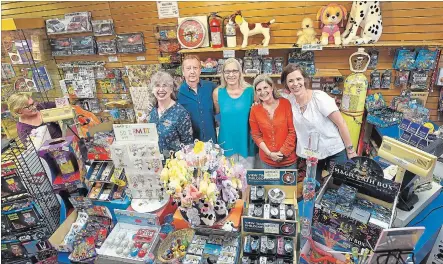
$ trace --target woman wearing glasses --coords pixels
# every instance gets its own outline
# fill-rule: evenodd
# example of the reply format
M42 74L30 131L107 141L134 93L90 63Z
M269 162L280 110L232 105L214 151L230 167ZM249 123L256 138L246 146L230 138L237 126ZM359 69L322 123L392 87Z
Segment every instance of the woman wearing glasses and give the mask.
M154 96L152 97L154 106L149 115L149 122L156 124L159 137L159 146L160 150L165 157L169 158L171 151L176 151L180 150L182 144L187 145L193 143L193 133L190 115L183 106L176 102L176 97L174 89L174 82L173 77L168 73L163 71L159 71L152 75L150 85L151 90Z
M253 167L255 152L255 145L252 140L249 125L249 115L251 106L254 101L254 90L244 79L240 63L234 57L226 60L222 68L222 72L221 85L213 91L213 98L216 114L220 113L219 131L218 138L218 142L225 151L225 155L229 157L233 155L237 155L246 158L251 168Z
M49 133L53 139L62 137L62 132L58 124L53 122L47 123L43 123L41 114L39 110L51 108L55 108L56 107L55 103L51 102L39 103L34 102L34 101L29 93L17 93L12 95L8 99L8 106L9 110L13 116L18 117L17 128L18 135L22 142L26 141L32 130L37 128L43 125L47 125Z

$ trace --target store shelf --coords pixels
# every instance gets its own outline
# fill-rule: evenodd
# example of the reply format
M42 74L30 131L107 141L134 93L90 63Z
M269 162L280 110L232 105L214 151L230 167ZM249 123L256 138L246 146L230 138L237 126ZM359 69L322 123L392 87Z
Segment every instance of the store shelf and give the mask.
M371 44L357 45L349 45L345 46L341 45L334 45L330 44L326 46L323 46L323 49L331 49L365 47L391 47L414 46L436 46L443 47L443 42L431 41L388 41L384 42L379 42ZM238 46L234 48L222 47L224 48L213 48L209 47L205 48L189 49L183 49L178 52L182 54L192 53L215 52L221 52L224 50L250 50L254 49L267 48L270 50L293 49L296 48L293 44L272 44L267 47L263 47L262 45L252 45L245 48Z
M343 76L338 69L318 69L316 74L312 77L341 77ZM205 77L220 78L221 76L220 74L212 75L203 75L202 73L201 77ZM244 77L247 78L254 78L258 75L256 74L244 74ZM281 74L269 74L268 76L272 78L280 78L281 76Z

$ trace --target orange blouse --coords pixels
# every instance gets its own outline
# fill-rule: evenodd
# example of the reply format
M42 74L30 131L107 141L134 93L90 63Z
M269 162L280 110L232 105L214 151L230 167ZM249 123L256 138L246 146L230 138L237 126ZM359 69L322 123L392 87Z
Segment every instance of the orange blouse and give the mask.
M279 98L279 104L275 110L274 113L273 119L270 118L266 109L261 104L253 106L250 113L249 122L250 124L252 137L258 147L263 141L271 152L277 152L279 151L285 156L281 162L275 162L263 152L260 148L259 155L262 161L271 166L280 167L292 165L296 160L296 155L295 151L296 143L296 133L294 128L292 111L290 102L287 99Z

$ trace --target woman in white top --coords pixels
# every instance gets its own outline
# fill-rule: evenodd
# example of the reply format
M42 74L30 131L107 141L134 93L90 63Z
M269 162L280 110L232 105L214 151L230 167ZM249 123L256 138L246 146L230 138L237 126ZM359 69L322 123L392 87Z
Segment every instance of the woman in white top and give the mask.
M306 158L304 151L308 146L309 139L309 135L314 132L319 133L318 154L318 160L316 178L320 181L322 170L327 169L332 161L335 164L344 163L346 160L356 156L347 126L333 98L323 91L308 89L310 78L302 69L298 64L288 64L284 69L281 76L281 81L287 90L286 94L281 94L291 102L295 129L297 133L296 153L298 157Z

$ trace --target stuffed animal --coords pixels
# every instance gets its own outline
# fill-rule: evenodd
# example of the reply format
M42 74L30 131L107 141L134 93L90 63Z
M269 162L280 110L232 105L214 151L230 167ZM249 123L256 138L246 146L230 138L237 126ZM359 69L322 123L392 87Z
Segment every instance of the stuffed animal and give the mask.
M231 221L226 221L223 226L222 229L225 231L231 232L235 232L238 230L235 227L233 222Z
M320 39L322 45L328 45L329 43L333 43L340 46L341 42L340 30L338 25L341 21L343 27L343 20L347 17L347 12L346 8L341 5L335 4L334 3L323 7L318 11L317 16L317 20L321 21L322 32L321 41Z
M269 22L263 23L248 23L244 18L242 15L241 11L237 11L237 12L230 16L230 20L239 26L241 32L243 36L242 48L245 48L248 44L248 37L251 36L258 34L262 34L264 37L262 44L265 47L269 45L270 37L270 25L274 23L275 19L270 20Z
M379 1L354 1L350 13L350 17L347 23L346 28L342 35L344 45L352 43L356 45L364 44L368 44L377 42L381 36L383 27L382 26L382 21L381 10ZM362 27L360 37L356 36L359 27Z
M214 209L217 215L222 216L220 217L225 217L227 215L227 211L226 204L225 202L221 200L217 200L215 204Z
M233 188L232 183L230 180L226 180L222 182L222 196L223 200L227 203L228 207L230 208L234 206L236 201L239 197L239 196L235 188Z
M318 44L319 40L314 36L316 35L315 31L313 27L313 23L312 19L308 18L304 18L302 22L302 30L299 30L297 33L298 38L297 43L298 46L301 46L305 44Z

